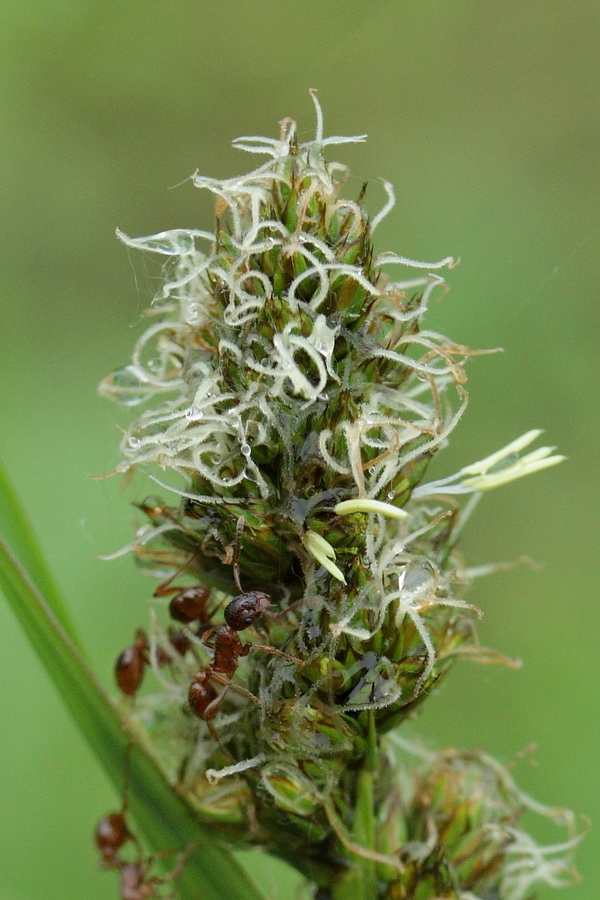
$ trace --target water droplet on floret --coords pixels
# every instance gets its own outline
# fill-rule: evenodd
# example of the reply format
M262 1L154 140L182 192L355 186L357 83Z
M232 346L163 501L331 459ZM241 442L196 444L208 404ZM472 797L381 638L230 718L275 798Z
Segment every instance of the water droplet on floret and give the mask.
M134 406L143 402L147 396L147 383L133 366L128 365L113 372L110 379L115 391L115 398L121 403L126 406Z

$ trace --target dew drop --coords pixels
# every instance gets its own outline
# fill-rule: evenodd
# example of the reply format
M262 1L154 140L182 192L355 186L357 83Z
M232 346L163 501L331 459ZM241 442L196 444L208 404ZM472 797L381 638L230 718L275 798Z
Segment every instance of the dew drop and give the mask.
M160 374L162 370L162 361L160 357L153 357L147 361L146 365L149 371L155 374Z
M186 315L186 323L193 326L199 324L201 320L201 313L199 307L195 305L193 305L188 308Z
M190 407L185 411L184 415L187 420L195 422L204 419L204 411L194 409L194 407Z
M143 402L147 396L147 382L141 378L134 366L129 365L116 370L112 374L111 379L115 392L115 398L121 403L126 406L134 406Z

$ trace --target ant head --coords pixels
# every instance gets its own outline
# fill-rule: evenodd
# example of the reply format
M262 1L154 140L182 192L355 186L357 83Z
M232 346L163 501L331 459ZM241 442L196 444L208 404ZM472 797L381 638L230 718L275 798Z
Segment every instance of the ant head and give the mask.
M240 631L252 625L260 616L264 614L270 605L270 596L262 592L255 591L241 594L229 603L224 611L224 615L227 625L236 631Z
M150 649L148 640L148 636L143 628L137 628L135 634L135 638L133 646L137 651L142 652L146 652Z

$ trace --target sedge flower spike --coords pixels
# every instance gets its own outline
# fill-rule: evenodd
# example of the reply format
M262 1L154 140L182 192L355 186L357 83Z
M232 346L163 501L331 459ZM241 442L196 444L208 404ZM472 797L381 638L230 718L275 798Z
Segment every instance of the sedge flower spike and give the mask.
M301 144L293 119L282 120L277 138L242 137L233 146L263 159L245 175L220 180L194 174L192 185L215 196L215 230L174 229L138 239L118 234L127 246L153 254L164 262L164 278L130 362L104 380L100 392L139 412L123 434L119 472L141 468L167 493L137 503L144 520L127 549L160 579L147 632L139 628L134 646L138 667L118 674L125 694L136 694L146 669L152 670L155 690L138 695L130 714L176 790L223 840L238 846L258 844L302 871L322 900L416 900L519 897L518 865L527 867L528 884L550 879L542 848L536 855L517 826L523 797L503 770L468 752L422 753L417 769L389 743L461 656L485 663L508 663L504 656L478 644L472 618L480 612L464 600L465 568L455 549L462 508L450 494L481 491L561 461L548 447L517 458L539 432L531 432L493 455L440 482L422 485L430 460L443 449L466 407L467 348L423 326L428 303L455 262L451 256L429 262L373 249L372 230L393 207L394 189L384 181L385 205L371 217L365 207L365 188L348 198L346 166L326 159L325 150L366 138L325 137L321 107L312 91L318 121L315 138ZM554 881L571 871L560 855L551 871ZM165 597L177 629L166 624Z

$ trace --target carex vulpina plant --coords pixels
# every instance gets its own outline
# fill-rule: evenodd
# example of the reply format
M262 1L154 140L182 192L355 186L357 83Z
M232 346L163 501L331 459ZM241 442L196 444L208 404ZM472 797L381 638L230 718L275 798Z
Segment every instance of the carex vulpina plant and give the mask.
M343 195L349 171L325 156L333 145L363 141L365 136L324 138L321 109L312 91L317 117L315 140L299 143L294 120L283 120L277 138L242 137L234 146L267 159L246 175L222 180L193 175L192 183L215 197L215 231L181 228L138 239L118 233L127 246L157 255L164 263L164 279L130 363L103 380L101 392L140 412L122 436L120 472L142 469L157 482L156 496L139 497L140 527L128 550L160 581L149 619L131 648L138 668L121 659L121 684L132 731L142 732L169 780L218 838L235 846L257 845L288 862L303 874L317 899L362 900L527 900L538 882L559 886L573 876L566 859L576 840L570 813L538 805L519 790L507 770L482 752L432 751L405 739L401 729L462 655L484 663L514 664L478 642L475 623L480 611L463 599L472 576L456 549L458 534L482 492L561 461L549 446L521 454L541 432L532 430L498 452L440 481L425 482L430 461L446 445L467 404L465 365L472 351L423 325L431 295L445 289L442 274L455 260L423 261L373 249L373 233L394 204L391 184L383 209L371 218L364 207L365 187L352 200ZM540 847L518 824L527 808L550 817L570 830L563 843ZM150 672L144 690L136 694L146 669ZM168 627L167 604L177 625Z

